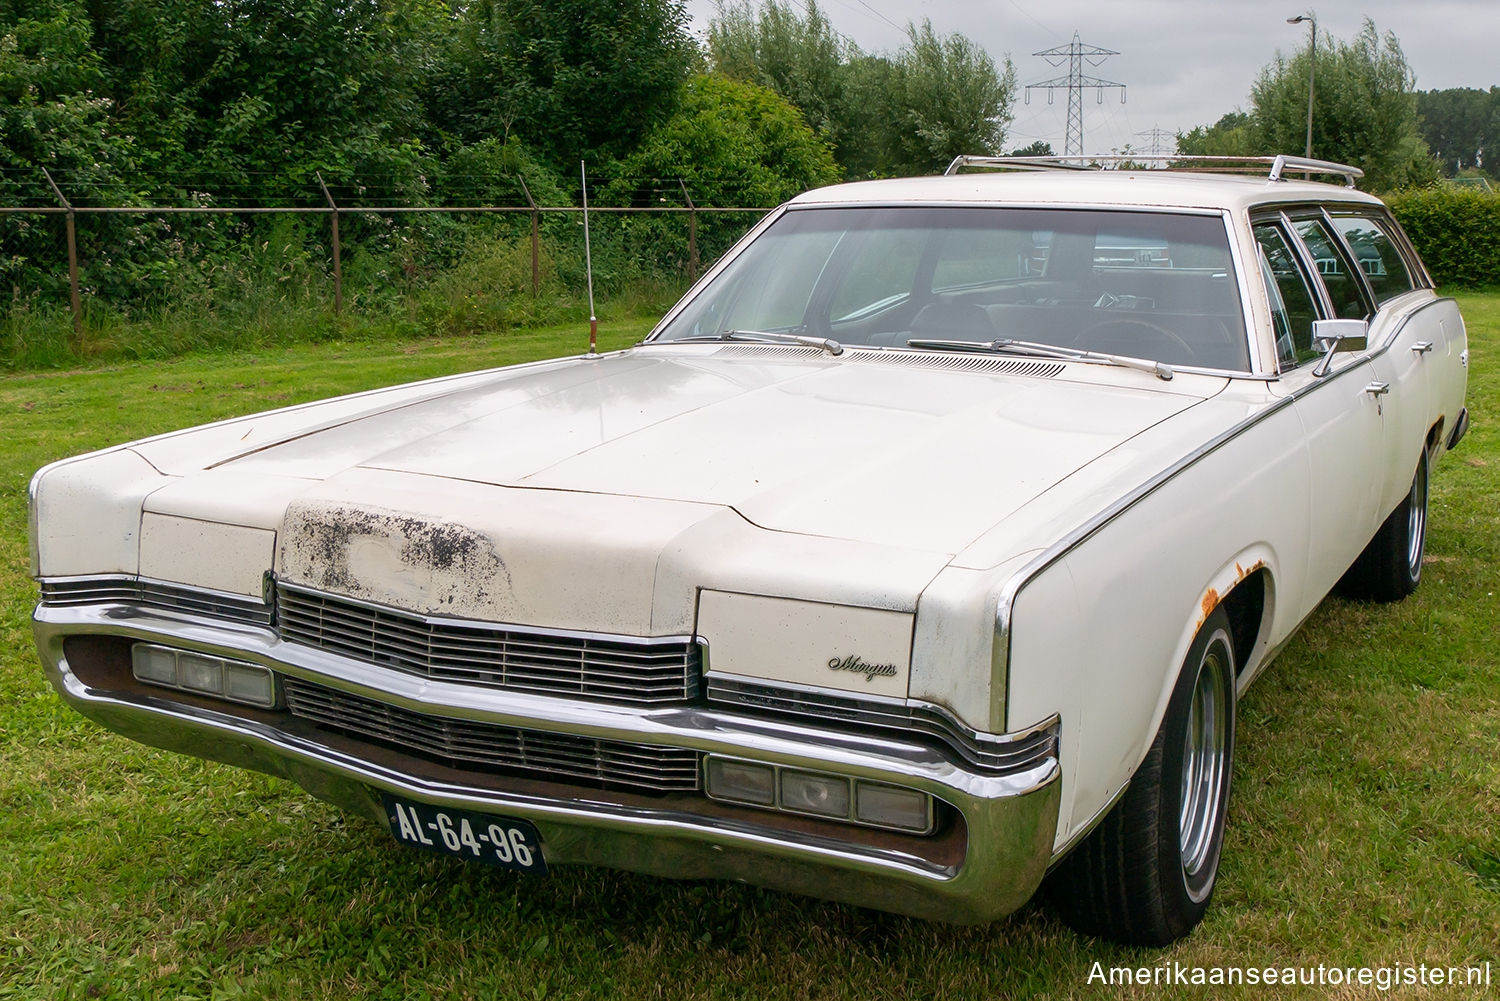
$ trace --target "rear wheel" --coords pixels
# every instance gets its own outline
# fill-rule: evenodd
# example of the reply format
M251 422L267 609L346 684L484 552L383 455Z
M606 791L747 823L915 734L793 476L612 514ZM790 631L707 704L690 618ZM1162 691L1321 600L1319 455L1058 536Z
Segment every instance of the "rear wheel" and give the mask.
M1048 895L1065 920L1078 931L1129 944L1164 946L1186 935L1203 918L1216 882L1229 794L1234 734L1234 656L1228 616L1220 606L1204 622L1189 651L1159 732L1124 796L1100 824L1059 866L1048 880Z
M1414 591L1420 582L1427 517L1429 478L1429 459L1425 447L1420 456L1408 495L1386 520L1371 541L1336 586L1336 591L1342 596L1359 600L1391 602L1403 599Z

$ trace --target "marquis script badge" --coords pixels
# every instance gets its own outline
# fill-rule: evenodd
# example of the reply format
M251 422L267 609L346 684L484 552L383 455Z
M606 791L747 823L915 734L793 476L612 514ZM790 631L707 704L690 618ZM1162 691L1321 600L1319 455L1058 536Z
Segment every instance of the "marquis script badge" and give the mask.
M845 671L864 674L867 682L876 677L895 677L899 671L895 664L872 664L864 661L856 655L831 658L827 665L830 670L839 671Z

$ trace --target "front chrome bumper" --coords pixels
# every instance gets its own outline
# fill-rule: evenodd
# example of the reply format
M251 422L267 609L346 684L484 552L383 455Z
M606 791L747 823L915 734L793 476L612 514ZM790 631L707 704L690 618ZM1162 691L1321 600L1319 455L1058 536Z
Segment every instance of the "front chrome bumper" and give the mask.
M381 791L423 802L524 818L538 827L548 864L586 863L676 878L727 879L959 924L990 920L1015 910L1034 894L1051 861L1060 795L1060 771L1055 752L1007 774L981 774L931 746L895 734L875 736L700 707L628 708L424 680L279 640L270 629L183 612L114 603L71 607L37 606L33 627L43 666L57 691L77 710L106 727L142 743L287 777L314 795L387 826ZM363 754L335 737L298 732L154 691L120 690L88 685L68 663L63 643L72 636L125 637L260 663L275 670L424 712L614 740L671 745L922 789L949 804L962 816L961 843L941 859L912 850L913 839L863 837L824 825L798 825L777 814L717 809L701 796L690 803L558 788L530 781L472 783L454 780L441 769L412 768L396 755Z

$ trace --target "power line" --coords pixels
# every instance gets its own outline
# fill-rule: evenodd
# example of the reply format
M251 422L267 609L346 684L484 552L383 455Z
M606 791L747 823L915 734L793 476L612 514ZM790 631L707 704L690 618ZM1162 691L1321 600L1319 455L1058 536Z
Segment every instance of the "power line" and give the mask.
M1038 20L1036 17L1014 0L1008 0L1011 6L1049 34L1055 34L1052 28Z
M882 12L864 0L854 0L862 11L845 0L836 0L845 8L875 20L879 20L904 35L906 30L892 20Z
M1082 43L1076 31L1070 44L1032 53L1045 59L1056 68L1068 64L1068 75L1026 85L1025 98L1029 104L1031 89L1046 89L1051 103L1053 90L1062 89L1068 90L1068 115L1063 156L1080 158L1083 154L1083 136L1082 91L1087 88L1096 89L1099 103L1103 101L1103 89L1118 87L1121 91L1121 103L1125 98L1125 85L1083 74L1084 62L1096 68L1108 57L1119 52Z

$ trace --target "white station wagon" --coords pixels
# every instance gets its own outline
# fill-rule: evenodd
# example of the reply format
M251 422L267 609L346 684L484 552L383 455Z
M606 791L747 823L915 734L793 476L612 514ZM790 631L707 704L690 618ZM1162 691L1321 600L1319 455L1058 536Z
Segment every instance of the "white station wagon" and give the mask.
M384 389L169 434L49 465L31 483L36 642L53 685L80 712L140 742L273 773L385 826L400 843L533 873L576 862L675 877L726 878L935 919L977 923L1014 911L1048 878L1054 904L1077 929L1130 942L1167 944L1197 924L1214 890L1229 797L1236 699L1331 589L1382 602L1409 594L1421 575L1430 465L1465 434L1466 330L1381 202L1354 189L1354 168L1277 157L1253 177L1154 170L993 172L850 184L808 192L767 216L637 346ZM1283 178L1296 169L1343 176L1349 186Z

